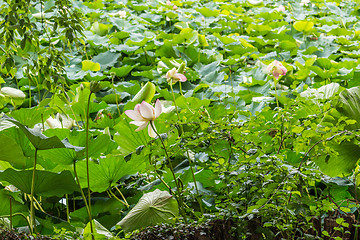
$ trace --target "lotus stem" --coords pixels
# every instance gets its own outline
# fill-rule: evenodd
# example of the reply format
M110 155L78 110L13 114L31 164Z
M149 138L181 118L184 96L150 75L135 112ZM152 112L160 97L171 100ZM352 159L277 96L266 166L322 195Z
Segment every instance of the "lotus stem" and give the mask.
M172 85L173 85L173 81L171 79L170 84L170 86L173 98L173 100L176 111L179 122L181 122L180 117L178 110L178 108L176 102L174 93Z
M126 199L122 193L117 187L116 185L115 188L119 193L125 203L126 206L129 207L129 205L127 201L126 200Z
M274 86L275 96L276 100L277 108L279 108L279 104L277 92L276 81L277 81L274 76Z
M177 198L176 198L179 204L181 212L181 213L186 223L187 221L183 204L183 200L181 196L180 187L177 179L172 165L171 160L169 157L166 146L162 138L159 134L155 128L153 124L153 121L150 121L150 124L152 128L158 137L160 139L164 149L166 156L167 161L168 159L170 169L175 182L176 187L177 191Z
M35 181L36 171L37 157L37 153L38 149L35 149L34 161L32 177L31 191L30 202L30 232L33 233L35 228L35 223L34 206L34 197Z
M12 230L12 216L13 218L12 209L12 197L9 197L10 212L10 218L9 216L10 224L10 230Z
M199 192L196 179L195 177L194 170L192 166L192 162L189 154L189 150L186 151L189 162L189 164L191 171L194 183L194 185L196 190L197 198L196 196L200 209L201 213L203 214L204 212L201 199L200 198Z
M74 174L81 194L88 214L90 225L91 228L92 226L92 219L91 210L88 205L86 197L83 190L82 189L76 169L76 162L74 162L73 165ZM92 235L92 239L95 240L94 237L93 233ZM74 205L75 207L75 204Z
M111 190L111 189L107 192L109 192L111 196L115 198L115 199L123 204L127 207L129 207L129 205L122 200L117 197Z
M93 92L91 90L88 99L87 109L86 116L86 162L87 178L88 196L88 211L90 223L90 227L91 231L92 239L95 240L94 233L93 224L92 226L91 207L91 197L90 182L89 163L89 120L90 116L89 115L90 106L91 96ZM84 200L86 201L85 197Z
M67 222L70 223L70 218L69 214L70 216L69 207L69 201L68 194L64 195L66 196L66 212L67 216L66 214L67 220Z
M31 229L31 225L29 220L28 217L27 218L24 214L20 213L14 213L10 215L1 215L0 218L11 218L15 216L19 216L23 217L25 221L26 221L28 226L29 226L29 229Z

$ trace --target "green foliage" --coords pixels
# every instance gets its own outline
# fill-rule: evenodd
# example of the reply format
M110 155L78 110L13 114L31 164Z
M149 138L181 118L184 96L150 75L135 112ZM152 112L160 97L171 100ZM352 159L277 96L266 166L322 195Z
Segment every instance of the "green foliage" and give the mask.
M236 218L238 238L259 237L291 239L310 236L315 219L324 219L333 213L337 216L335 229L317 229L319 237L332 236L336 230L345 236L348 223L345 216L359 215L359 114L360 95L358 65L360 32L358 8L354 1L311 2L262 0L242 1L74 1L62 0L40 1L8 0L0 3L0 60L0 108L3 114L0 123L0 214L8 222L12 197L12 212L22 214L14 216L13 227L18 228L28 225L21 215L28 215L29 208L37 217L37 231L59 237L91 239L109 239L128 236L130 231L163 222L201 222L211 218ZM144 101L152 105L157 98L161 100L163 113L154 119L154 113L142 112L142 120L155 126L159 136L151 139L146 130L136 131L125 111ZM266 68L274 60L281 61L288 72L277 80ZM186 76L187 81L168 86L166 72L174 68Z

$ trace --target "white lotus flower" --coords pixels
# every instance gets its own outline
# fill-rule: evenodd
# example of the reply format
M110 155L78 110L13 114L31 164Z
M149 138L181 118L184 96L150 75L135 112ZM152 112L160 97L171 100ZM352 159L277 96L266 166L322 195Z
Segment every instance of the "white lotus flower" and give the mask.
M148 103L144 101L140 104L137 104L134 109L135 110L129 110L125 111L126 115L133 120L130 124L133 124L139 127L134 131L140 131L144 129L148 126L148 133L150 137L155 138L157 135L151 125L155 128L155 124L150 124L148 123L153 123L155 119L159 117L159 116L162 112L162 106L159 99L158 98L155 104L155 108Z
M125 18L127 14L127 12L125 11L119 10L121 11L117 12L117 16L119 16L121 18Z
M243 76L243 83L246 84L251 84L252 82L252 77L251 76L249 77Z
M74 120L69 117L65 116L67 115L57 113L55 117L56 118L50 117L48 118L45 123L48 127L52 129L59 128L63 128L70 129L72 128L74 124Z
M283 5L279 5L278 8L274 9L277 10L279 12L285 12L286 9L285 8Z
M120 11L112 13L109 13L109 15L113 17L126 18L127 12L122 10L120 10Z
M178 72L176 68L174 68L170 70L166 73L167 82L170 84L170 83L174 84L179 81L182 82L188 81L187 80L187 79L183 74L179 73Z
M268 74L270 74L272 73L276 80L277 79L278 79L280 75L286 75L287 71L287 70L282 64L282 63L276 60L273 61L273 62L268 65L265 72Z
M302 6L306 5L304 6L308 6L308 5L310 2L310 0L301 0L301 1L300 5Z

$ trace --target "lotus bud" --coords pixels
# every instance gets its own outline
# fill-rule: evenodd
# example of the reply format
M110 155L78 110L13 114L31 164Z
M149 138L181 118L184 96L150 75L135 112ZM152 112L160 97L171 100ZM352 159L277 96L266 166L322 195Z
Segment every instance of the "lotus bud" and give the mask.
M1 87L0 94L2 94L5 98L9 98L13 105L21 105L26 97L26 96L21 90L10 87L3 87L2 89Z
M90 86L90 90L92 93L96 93L98 92L102 89L101 84L97 81L91 81Z
M182 62L182 63L178 69L178 73L183 74L185 69L186 64L184 63L186 62Z
M52 129L58 128L62 128L71 129L74 125L74 120L67 116L66 115L57 113L55 117L56 118L50 117L45 121L45 125L48 127Z
M45 17L44 13L43 12L40 12L32 14L33 17L37 19L41 19Z

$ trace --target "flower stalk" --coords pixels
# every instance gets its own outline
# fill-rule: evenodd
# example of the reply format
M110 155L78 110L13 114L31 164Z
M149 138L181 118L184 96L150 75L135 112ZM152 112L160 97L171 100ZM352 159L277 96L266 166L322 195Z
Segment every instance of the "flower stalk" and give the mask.
M196 190L197 200L199 204L201 212L203 213L203 209L199 193L197 183L195 176L194 171L191 160L189 154L188 150L186 150L187 156L188 156L189 164L191 171L195 187ZM173 80L171 77L170 82L170 87L173 98L174 106L175 106L176 112L178 118L180 129L180 136L183 132L183 128L181 124L181 121L180 116L176 102L175 95L172 85L173 85ZM181 82L184 82L180 80L179 85L180 83L180 93L181 91ZM185 80L186 82L186 78L184 75ZM192 112L190 109L189 107L190 112ZM166 76L168 77L168 73ZM182 73L181 75L183 76ZM182 64L181 66L183 66Z
M90 216L89 216L91 219L91 197L90 182L89 163L89 148L88 150L89 144L89 118L90 118L89 114L90 104L92 92L90 92L88 100L88 103L86 117L86 165L87 175L88 199L88 205ZM92 220L90 220L90 226L92 235L93 233L93 231Z
M34 233L35 225L35 221L34 204L34 197L35 181L36 171L37 157L37 153L38 149L35 149L34 161L32 177L31 191L30 200L30 232L33 233Z
M89 219L91 230L93 230L92 227L92 220L91 209L90 209L85 195L83 190L82 189L79 179L76 169L76 162L74 162L73 165L74 174L81 194L86 208ZM92 239L94 240L94 236L92 231L91 234L92 232Z
M180 211L186 223L187 221L182 197L181 195L180 186L175 174L172 164L171 160L169 157L169 155L165 144L164 141L155 128L152 121L150 121L150 126L151 126L158 137L160 139L164 149L166 157L166 159L169 163L169 167L171 171L176 186L177 194L176 198L179 204Z

